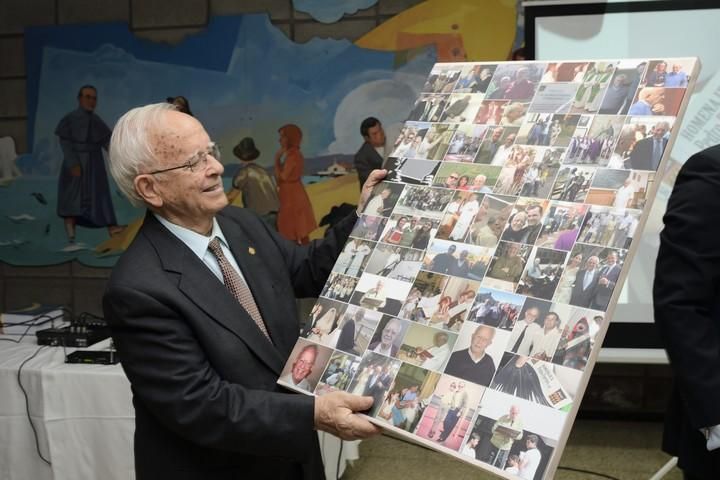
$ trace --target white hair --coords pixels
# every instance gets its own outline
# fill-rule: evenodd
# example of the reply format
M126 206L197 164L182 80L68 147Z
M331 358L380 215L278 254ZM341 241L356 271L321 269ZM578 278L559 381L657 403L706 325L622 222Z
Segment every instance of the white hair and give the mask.
M156 103L132 109L123 115L118 121L114 127L110 143L109 156L110 173L121 191L135 207L142 206L144 202L135 190L134 179L143 170L154 164L156 160L154 154L151 136L160 124L166 111L178 110L175 105L168 103Z

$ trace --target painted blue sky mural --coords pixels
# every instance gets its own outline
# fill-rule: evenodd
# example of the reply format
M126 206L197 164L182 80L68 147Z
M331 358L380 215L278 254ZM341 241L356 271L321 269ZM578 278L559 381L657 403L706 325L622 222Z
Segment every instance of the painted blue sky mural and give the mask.
M396 54L362 49L345 40L314 39L304 44L295 44L271 24L266 14L213 18L205 32L189 37L177 47L136 39L125 25L60 26L29 28L26 33L26 53L28 64L28 106L32 152L17 160L24 176L0 191L0 234L0 260L17 265L35 265L60 263L76 256L84 263L94 265L113 265L115 258L98 256L92 248L107 238L106 230L79 229L78 236L89 248L71 255L60 251L66 242L61 220L55 213L57 178L62 156L54 130L60 118L77 107L76 94L80 85L93 83L99 91L97 112L110 127L127 110L138 105L164 101L167 96L183 95L189 99L193 112L222 147L224 164L238 163L232 156L232 147L244 136L253 136L261 153L258 163L269 167L277 147L277 129L288 122L298 124L304 132L303 148L308 178L328 164L321 159L334 155L351 155L360 147L359 122L370 114L382 119L390 134L404 121L436 57L431 49L416 53L410 61L398 66ZM140 215L111 187L119 223L128 223Z

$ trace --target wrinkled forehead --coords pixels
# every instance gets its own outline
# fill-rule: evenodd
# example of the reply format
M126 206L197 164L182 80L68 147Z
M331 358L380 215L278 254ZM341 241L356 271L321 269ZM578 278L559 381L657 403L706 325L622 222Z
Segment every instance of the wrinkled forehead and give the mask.
M164 164L187 160L193 154L206 150L210 145L210 138L200 123L192 117L178 112L170 111L165 113L162 123L151 130L150 137L155 158Z

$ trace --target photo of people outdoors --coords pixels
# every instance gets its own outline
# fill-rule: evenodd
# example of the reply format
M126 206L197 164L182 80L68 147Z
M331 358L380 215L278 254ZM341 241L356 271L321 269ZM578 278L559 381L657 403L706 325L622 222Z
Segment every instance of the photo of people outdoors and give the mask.
M473 306L468 317L468 322L473 322L506 330L512 330L525 301L525 296L484 287L479 290Z
M476 156L488 128L487 126L470 124L463 124L458 127L452 140L449 148L444 158L444 161L453 162L461 162L472 163Z
M482 280L489 262L492 257L490 248L466 244L455 243L448 241L437 239L432 241L423 261L422 269L448 275L476 280Z
M621 209L616 209L612 207L604 207L592 206L588 215L583 222L578 241L583 243L606 246L618 249L627 249L633 237L638 224L641 213L641 210Z
M440 163L439 161L421 160L404 157L399 158L389 157L382 167L387 170L386 180L401 183L408 185L431 185Z
M412 432L416 427L436 388L441 374L403 362L392 385L385 397L382 405L377 414L377 418L389 423L403 430Z
M598 115L593 119L589 129L579 127L571 139L566 153L563 159L563 164L607 166L610 160L618 139L626 117L615 115Z
M555 301L560 302L566 299L566 291L561 289L570 286L570 298L568 303L575 306L605 311L610 298L618 280L627 251L582 244L577 243L570 253L569 257L572 267L568 266L560 282L560 286L555 296Z
M440 167L433 181L433 186L456 190L474 191L480 193L489 191L495 184L501 169L498 167L485 165L462 163L443 162Z
M454 193L445 189L419 186L406 186L393 211L394 215L403 215L423 217L427 218L440 220L443 216L444 212Z
M607 62L595 62L589 64L586 70L581 83L578 89L572 104L571 113L594 113L598 111L603 97L615 70L615 64Z
M435 238L457 241L463 241L466 237L471 227L479 215L484 216L483 205L484 195L469 191L457 191L453 199L448 205L445 215L441 221Z
M425 122L407 122L396 139L390 156L397 158L417 158L417 152L432 124Z

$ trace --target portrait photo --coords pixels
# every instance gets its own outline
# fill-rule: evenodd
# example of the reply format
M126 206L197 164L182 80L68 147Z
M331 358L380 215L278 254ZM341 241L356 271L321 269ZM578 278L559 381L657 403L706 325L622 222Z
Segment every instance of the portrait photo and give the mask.
M296 391L300 391L306 393L313 393L322 374L326 367L333 352L331 348L316 344L305 339L299 339L290 354L288 361L282 371L278 380L279 384Z
M438 372L442 372L449 357L457 338L457 333L438 329L424 325L413 323L409 328L400 347L397 357L407 363L420 366L426 369Z
M466 321L495 327L501 329L511 331L514 325L526 300L525 296L484 287L482 287L477 294L474 304Z

